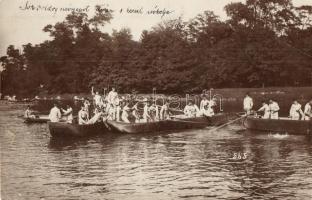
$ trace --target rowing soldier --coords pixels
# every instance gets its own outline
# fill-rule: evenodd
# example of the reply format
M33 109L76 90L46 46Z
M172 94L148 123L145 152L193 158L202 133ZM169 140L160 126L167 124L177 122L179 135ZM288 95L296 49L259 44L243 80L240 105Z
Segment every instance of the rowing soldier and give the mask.
M304 119L307 120L311 120L312 116L312 100L311 100L307 103L306 104L304 110Z
M246 112L246 113L248 116L251 112L253 105L253 100L250 96L249 93L246 93L246 95L243 102L243 107Z
M154 102L148 109L149 114L151 121L158 121L159 119L159 114L158 107Z
M270 108L268 104L264 101L262 101L262 106L259 110L258 108L258 112L263 112L263 114L262 118L265 119L269 119L270 117Z
M29 105L28 104L26 111L24 113L24 117L27 118L35 118L35 115L33 115Z
M93 99L95 106L99 106L101 102L101 96L97 90L94 94L93 88L92 86L92 91L91 91L93 98Z
M189 103L185 106L184 111L184 113L186 117L197 117L199 113L199 109L198 109L197 105L194 104L192 100L191 100L187 102Z
M304 115L303 112L301 108L301 104L297 102L299 101L295 100L294 100L292 105L291 106L289 113L290 118L293 120L299 120L300 118L300 114L302 117L302 119L304 119Z
M150 119L151 118L149 114L149 103L147 99L148 98L144 98L143 100L144 104L143 115L143 122L148 122Z
M169 101L166 101L164 105L161 107L160 114L160 118L161 120L165 120L170 118L169 103Z
M78 113L78 124L80 125L87 124L89 119L89 115L84 106L83 105Z
M278 113L280 109L278 103L274 101L271 99L270 98L269 103L270 115L270 119L277 119L279 118L279 114Z
M203 110L206 105L207 107L209 103L210 103L206 96L207 95L203 95L200 105L200 108L198 109Z
M72 115L73 111L73 110L69 104L68 106L67 104L66 109L67 110L63 109L62 108L63 114L66 118L66 122L68 123L72 123L73 121L73 113Z
M121 105L122 101L121 98L117 95L114 100L113 106L114 106L115 115L114 119L115 117L116 121L120 121L121 109L122 111L120 103Z
M106 98L106 101L107 99L108 103L113 104L115 100L115 98L119 97L118 96L118 92L117 94L115 87L112 87L112 89L108 94Z
M61 118L61 114L60 109L59 109L57 104L55 103L53 108L51 109L49 114L49 118L51 122L59 122Z
M129 114L130 110L129 103L130 102L126 101L122 111L121 118L122 121L126 123L130 123L129 118Z
M138 102L134 104L132 108L132 114L135 119L135 121L136 123L140 121L140 116L138 108Z

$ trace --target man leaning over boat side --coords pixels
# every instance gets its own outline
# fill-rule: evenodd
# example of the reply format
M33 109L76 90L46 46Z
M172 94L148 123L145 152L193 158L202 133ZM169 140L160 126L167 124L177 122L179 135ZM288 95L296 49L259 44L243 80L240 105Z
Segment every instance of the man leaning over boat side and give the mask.
M67 104L66 109L67 110L63 109L62 108L63 114L66 118L66 122L71 124L73 121L73 110L71 106L69 104L68 106Z
M289 117L293 120L299 120L300 118L301 115L303 120L304 119L304 115L302 109L301 110L301 105L297 100L293 100L293 102L290 109L289 113Z
M206 107L204 106L208 106L209 102L210 104L209 100L208 100L206 95L204 95L203 94L202 99L200 103L200 108L198 109L202 110Z
M81 106L81 108L79 112L78 113L78 124L80 125L87 124L89 119L89 115L84 106Z
M61 113L60 109L59 109L57 104L55 103L53 108L51 109L49 114L49 118L51 122L59 122L61 118Z
M243 107L247 115L251 114L251 111L253 107L253 99L251 98L249 93L246 93L246 95L243 101Z
M304 110L304 120L311 120L312 116L312 98L310 101L306 103Z
M280 109L280 108L277 102L276 102L271 99L269 101L270 115L270 119L278 119L279 117L279 113L278 113Z
M160 117L160 120L165 120L170 119L170 114L171 114L169 110L169 106L170 104L168 100L164 101L166 102L161 106L159 117Z
M263 112L263 114L262 118L265 119L269 119L270 117L270 109L268 104L264 101L262 101L262 107L258 109L258 112Z
M186 105L184 109L184 113L186 117L197 117L199 114L199 109L196 104L194 104L192 100L189 100L187 105Z

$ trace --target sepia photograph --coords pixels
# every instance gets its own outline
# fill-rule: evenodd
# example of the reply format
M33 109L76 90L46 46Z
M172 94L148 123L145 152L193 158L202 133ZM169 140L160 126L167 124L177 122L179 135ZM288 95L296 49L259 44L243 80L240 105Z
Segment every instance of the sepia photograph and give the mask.
M0 0L0 200L208 200L312 200L312 0Z

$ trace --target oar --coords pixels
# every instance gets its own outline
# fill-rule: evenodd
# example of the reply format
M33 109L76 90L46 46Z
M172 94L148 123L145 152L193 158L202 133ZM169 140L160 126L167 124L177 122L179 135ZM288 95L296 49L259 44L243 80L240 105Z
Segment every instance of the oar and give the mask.
M214 131L229 125L235 122L244 118L248 116L249 115L246 115L242 116L231 121L225 124L219 126L213 129L208 130L210 131Z
M183 114L184 114L184 111L182 110L177 109L169 108L170 111L179 112Z

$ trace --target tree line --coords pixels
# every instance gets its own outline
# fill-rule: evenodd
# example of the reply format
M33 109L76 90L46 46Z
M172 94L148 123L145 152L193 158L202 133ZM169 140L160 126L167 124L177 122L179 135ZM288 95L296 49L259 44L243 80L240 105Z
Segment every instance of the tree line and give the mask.
M47 25L42 30L50 35L51 39L38 44L25 44L21 51L12 45L7 48L7 55L1 57L3 94L31 95L43 91L51 93L81 93L90 91L91 86L101 89L113 86L118 88L122 92L129 92L134 89L141 92L151 92L153 87L163 93L199 92L208 88L262 87L277 86L307 86L312 84L312 6L305 6L295 7L290 0L246 0L246 3L229 3L224 8L228 17L226 20L222 20L211 11L205 11L189 21L184 21L180 18L159 23L150 30L144 30L139 41L132 40L131 29L113 30L112 35L102 31L103 27L113 19L113 11L96 6L96 11L93 16L89 16L85 13L73 12L66 17L64 21Z

